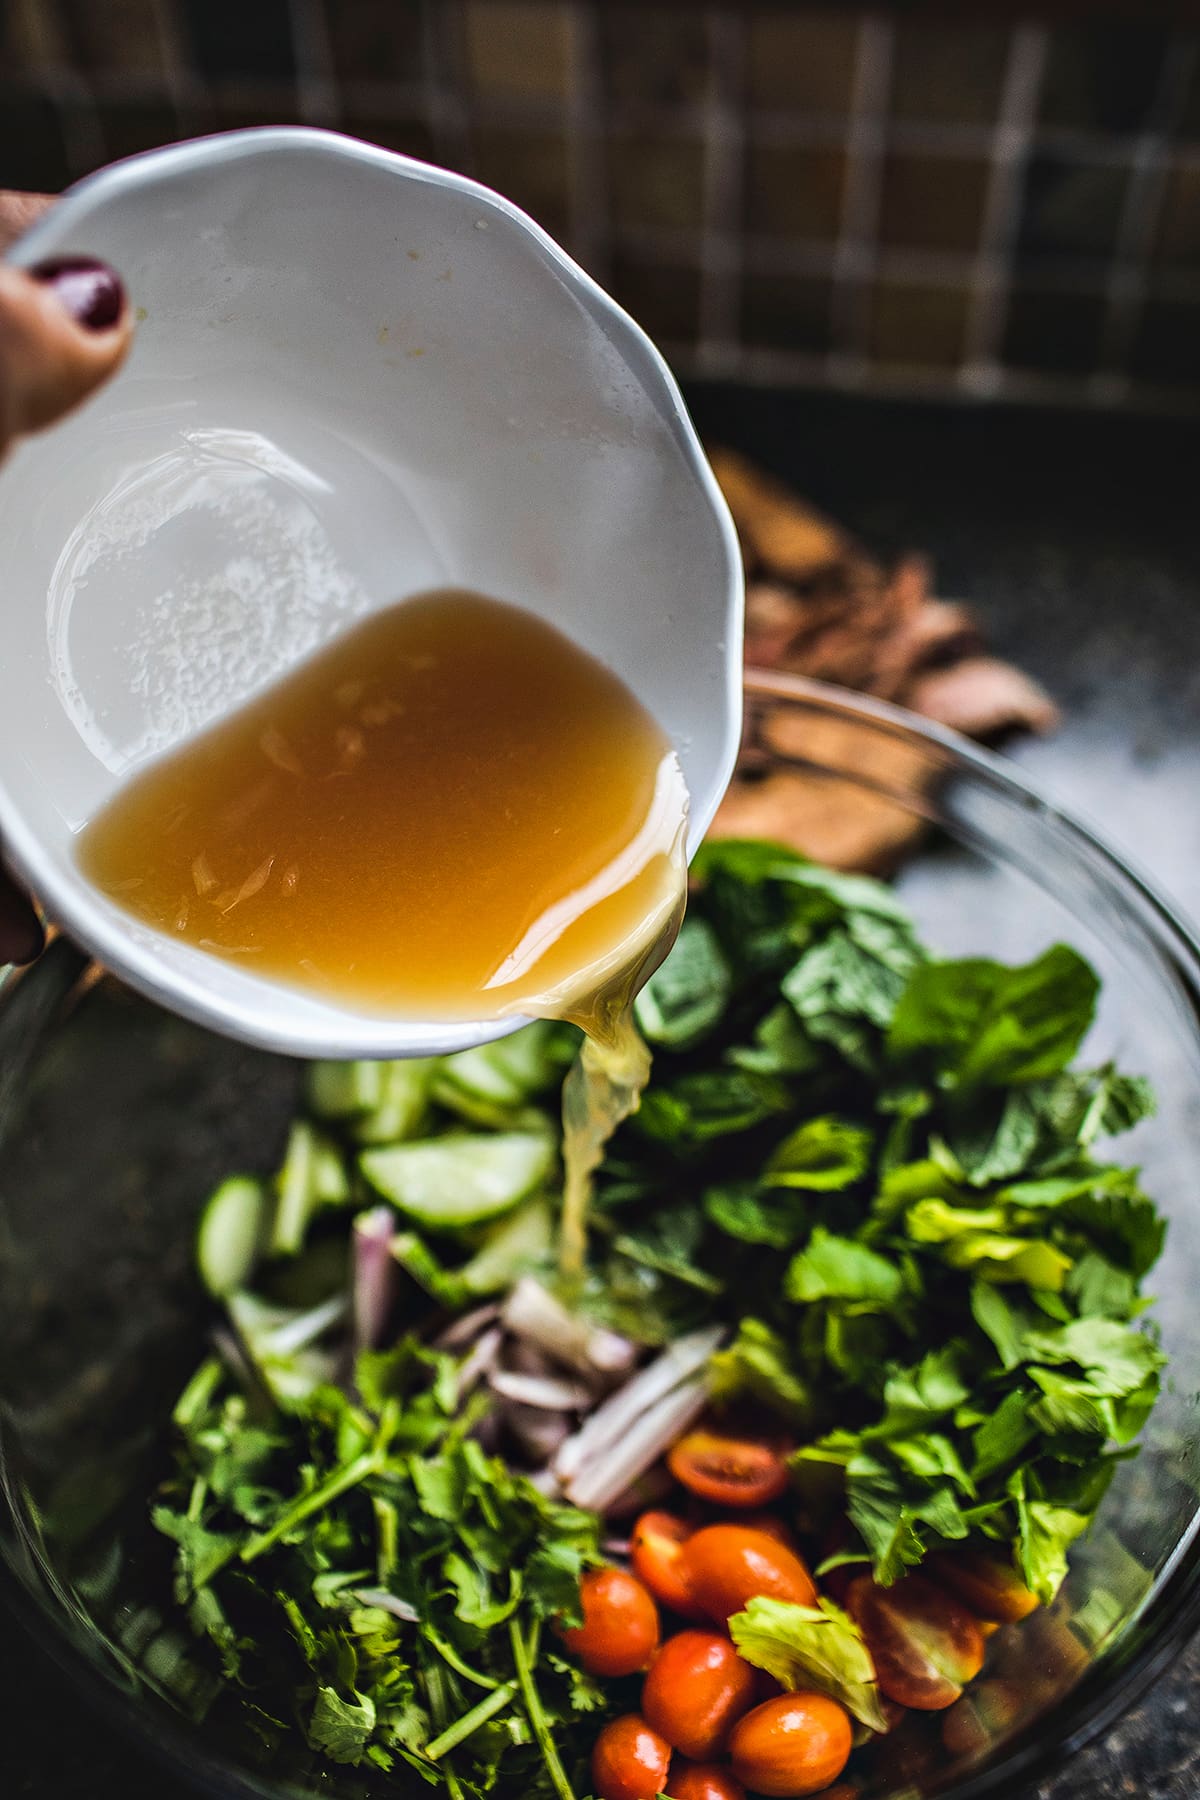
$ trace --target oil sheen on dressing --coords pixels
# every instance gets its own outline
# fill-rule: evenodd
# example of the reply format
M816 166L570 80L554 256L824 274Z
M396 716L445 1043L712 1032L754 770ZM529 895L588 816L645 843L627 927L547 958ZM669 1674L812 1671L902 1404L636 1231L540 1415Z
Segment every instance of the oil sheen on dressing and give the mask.
M442 591L407 600L366 619L240 710L137 775L83 831L80 866L96 886L143 921L260 973L371 1013L430 1020L480 1020L515 1014L571 1019L587 1036L564 1090L563 1272L582 1268L590 1177L615 1126L636 1106L650 1063L633 1022L633 999L674 941L684 906L687 796L677 760L664 733L618 677L550 625L517 607L465 591Z

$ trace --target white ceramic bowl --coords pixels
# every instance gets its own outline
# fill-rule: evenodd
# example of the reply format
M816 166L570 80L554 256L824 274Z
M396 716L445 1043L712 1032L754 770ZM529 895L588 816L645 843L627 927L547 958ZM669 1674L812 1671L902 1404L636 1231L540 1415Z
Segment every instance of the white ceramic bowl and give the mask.
M0 473L0 843L52 916L133 986L194 1019L260 1045L306 1056L400 1056L435 1052L502 1035L520 1020L468 1027L394 1022L354 1014L246 972L141 926L86 884L74 863L74 837L129 773L239 704L355 619L421 588L463 584L522 604L552 620L623 676L677 744L692 797L691 847L698 845L731 772L740 728L741 565L732 525L671 375L645 334L532 221L504 199L468 180L329 132L269 128L214 137L131 158L80 183L12 251L18 264L72 252L104 257L124 275L140 321L130 362L113 384L59 429L22 447Z

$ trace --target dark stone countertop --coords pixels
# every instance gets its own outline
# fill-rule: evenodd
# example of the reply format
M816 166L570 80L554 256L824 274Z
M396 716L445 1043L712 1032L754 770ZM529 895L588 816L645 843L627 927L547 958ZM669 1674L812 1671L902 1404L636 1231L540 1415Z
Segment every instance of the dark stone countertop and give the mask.
M777 396L711 387L689 395L705 437L744 449L882 549L922 548L936 559L939 592L975 606L995 646L1039 677L1062 702L1067 720L1056 738L1018 747L1018 761L1055 797L1084 814L1138 861L1194 917L1200 917L1200 538L1196 528L1200 457L1200 422L934 407L826 396ZM55 1668L14 1623L0 1631L0 1684L4 1722L0 1790L4 1800L157 1800L170 1791L159 1768L104 1726L79 1713ZM1200 1672L1198 1639L1108 1735L1082 1752L1056 1778L1007 1800L1196 1800L1200 1795L1200 1736L1193 1703Z

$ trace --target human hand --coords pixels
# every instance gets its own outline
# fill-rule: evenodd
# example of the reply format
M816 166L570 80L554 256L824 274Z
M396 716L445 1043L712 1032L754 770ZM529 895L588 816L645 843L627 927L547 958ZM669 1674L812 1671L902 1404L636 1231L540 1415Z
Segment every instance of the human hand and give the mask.
M0 264L0 459L18 436L46 428L71 411L119 367L130 345L132 318L119 277L107 266L89 259L71 258L44 263L27 272ZM32 906L0 869L0 963L33 961L43 945L43 929ZM0 253L53 202L49 196L0 192Z

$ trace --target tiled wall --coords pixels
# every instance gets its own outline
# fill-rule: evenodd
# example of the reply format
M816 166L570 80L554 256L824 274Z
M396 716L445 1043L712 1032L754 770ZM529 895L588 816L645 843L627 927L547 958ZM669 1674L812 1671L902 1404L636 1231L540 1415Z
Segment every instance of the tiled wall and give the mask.
M56 188L102 161L175 138L246 123L301 121L328 125L474 173L527 207L645 322L683 373L1117 403L1200 407L1200 67L1196 33L1130 1L1126 23L1045 22L962 6L930 16L910 7L623 3L618 0L0 0L0 184Z

